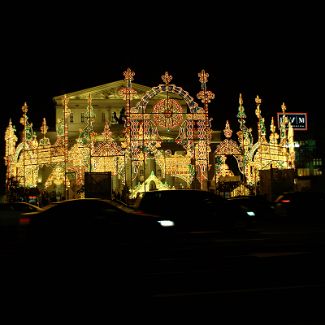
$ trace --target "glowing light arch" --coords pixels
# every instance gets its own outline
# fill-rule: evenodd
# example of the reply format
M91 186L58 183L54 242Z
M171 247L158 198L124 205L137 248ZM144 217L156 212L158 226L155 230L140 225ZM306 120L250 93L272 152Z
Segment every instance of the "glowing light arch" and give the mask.
M145 110L149 101L153 98L159 94L166 92L170 92L176 94L178 94L186 103L191 113L196 113L196 112L199 108L198 104L194 101L193 97L190 96L188 92L184 90L180 87L173 84L168 85L162 84L159 85L148 90L145 94L135 107L137 113L145 113Z
M232 131L230 127L229 121L226 121L226 125L224 130L224 134L226 138L218 145L214 153L215 158L226 156L233 156L236 160L238 165L239 171L243 174L244 174L243 165L243 154L242 150L239 146L234 140L230 139L232 135ZM218 162L217 164L216 179L218 179L220 175L219 176L218 167ZM222 159L219 161L224 163Z

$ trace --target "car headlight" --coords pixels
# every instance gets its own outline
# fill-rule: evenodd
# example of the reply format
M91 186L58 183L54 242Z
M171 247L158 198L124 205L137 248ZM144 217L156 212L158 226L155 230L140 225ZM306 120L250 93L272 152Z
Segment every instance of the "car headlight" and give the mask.
M173 227L175 225L173 221L169 220L159 220L158 223L163 227Z
M253 211L246 211L247 215L250 217L255 217L255 212Z

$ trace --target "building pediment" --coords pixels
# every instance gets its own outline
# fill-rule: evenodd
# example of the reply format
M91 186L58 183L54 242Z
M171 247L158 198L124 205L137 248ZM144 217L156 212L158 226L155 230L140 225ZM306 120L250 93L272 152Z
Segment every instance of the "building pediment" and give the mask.
M123 96L120 94L120 90L126 86L126 80L119 80L114 82L113 82L93 87L65 94L70 100L87 100L90 94L93 100L99 99L100 100L110 99L113 100L122 100ZM145 93L151 89L150 87L142 85L136 83L132 83L132 88L137 92L133 97L134 99L138 99L142 98ZM60 95L53 98L56 103L61 103L63 99L64 95ZM156 97L160 97L159 95Z

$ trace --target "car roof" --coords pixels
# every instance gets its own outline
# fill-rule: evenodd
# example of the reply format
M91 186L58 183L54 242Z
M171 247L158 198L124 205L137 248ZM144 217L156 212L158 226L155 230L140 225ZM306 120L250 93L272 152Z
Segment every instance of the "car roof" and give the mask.
M186 200L191 201L191 199L195 200L196 198L200 200L204 200L208 198L213 198L222 200L226 200L218 195L212 192L196 189L176 189L174 190L161 190L145 192L140 196L136 200L134 206L136 208L140 208L146 202L154 201L158 201L163 204L161 200L165 201L166 200L170 202L174 200Z
M300 192L287 192L283 193L276 198L275 201L276 202L283 199L297 200L298 201L304 202L307 200L318 200L322 201L325 200L325 194L324 192L312 191L302 191Z
M144 192L139 196L140 200L141 198L158 197L178 197L181 195L189 195L194 194L200 196L200 195L205 196L207 195L210 196L220 197L216 194L208 191L196 189L176 189L172 190L156 190L152 191Z
M27 206L32 207L38 209L42 209L39 206L32 204L31 203L22 201L23 202L0 202L0 206L4 207L11 206L19 206L19 205L23 206Z

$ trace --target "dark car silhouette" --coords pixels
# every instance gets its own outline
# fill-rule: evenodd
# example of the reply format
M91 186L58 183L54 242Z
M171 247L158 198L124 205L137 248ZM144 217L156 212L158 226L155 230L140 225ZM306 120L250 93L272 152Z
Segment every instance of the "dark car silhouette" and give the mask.
M152 191L143 193L137 199L134 205L135 211L153 214L173 221L175 224L175 230L217 230L230 229L235 227L244 225L245 215L246 213L233 204L222 197L208 191L191 189L178 189L174 190Z
M311 191L304 191L300 192L290 192L284 193L280 195L275 199L274 204L275 215L283 220L294 221L292 220L303 222L324 222L323 212L322 211L324 207L325 201L325 193L321 192Z
M128 299L142 295L150 295L145 289L144 271L152 258L163 245L165 231L170 227L163 227L171 224L160 218L146 214L137 214L133 210L113 201L96 198L86 198L57 202L46 207L41 213L27 213L22 216L23 226L27 233L27 238L21 256L21 261L19 265L23 265L26 281L33 292L37 291L43 297L49 297L54 290L60 294L68 292L76 299L83 295L84 291L92 292L97 288L101 288L104 296L114 299L120 298L124 302ZM93 299L92 294L88 298Z
M229 201L236 205L245 212L246 216L247 225L251 225L262 224L266 222L271 222L274 218L275 213L274 212L274 207L272 202L268 201L264 196L256 195L257 196L253 195L249 196L239 196L228 198Z
M38 212L42 211L42 208L38 208L40 207L34 205L27 202L6 202L4 203L0 203L0 226L16 226L19 224L20 218L23 213L34 212Z
M28 246L31 252L42 253L46 254L50 253L62 256L71 254L75 255L99 254L103 253L105 254L123 251L124 253L128 249L136 250L137 248L142 249L149 247L155 242L157 243L164 232L166 221L148 214L136 214L133 210L126 207L113 201L94 198L88 198L84 199L76 199L59 202L48 206L41 212L25 214L22 218L28 230Z

